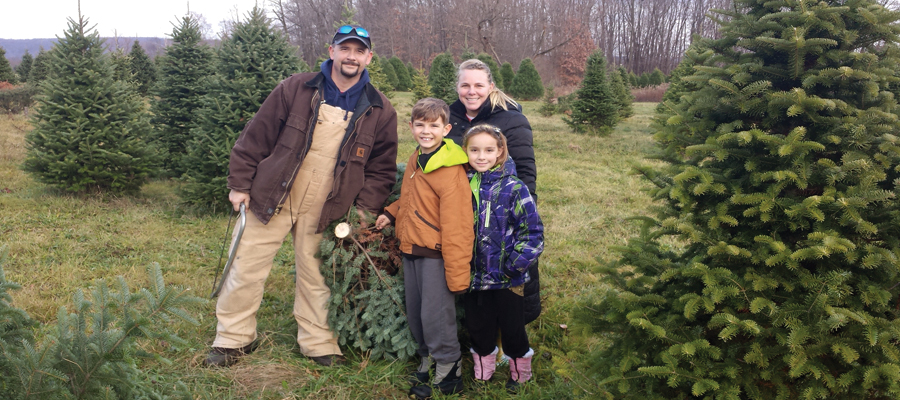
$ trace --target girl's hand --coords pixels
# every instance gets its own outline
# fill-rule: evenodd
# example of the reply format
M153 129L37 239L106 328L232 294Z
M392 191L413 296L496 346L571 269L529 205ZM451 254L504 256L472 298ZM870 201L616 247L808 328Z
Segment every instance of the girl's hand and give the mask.
M391 223L390 219L386 216L386 215L382 214L378 216L378 217L375 224L375 228L380 230L390 225Z

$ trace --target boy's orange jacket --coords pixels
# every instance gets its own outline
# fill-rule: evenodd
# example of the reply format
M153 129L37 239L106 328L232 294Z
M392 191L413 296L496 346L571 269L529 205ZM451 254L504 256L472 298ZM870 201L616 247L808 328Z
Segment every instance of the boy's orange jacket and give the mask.
M410 157L404 174L400 199L385 208L385 213L395 222L396 234L399 240L402 253L443 259L448 289L453 292L465 291L470 285L470 265L474 243L474 221L471 190L463 164L467 163L467 157L464 151L451 140L445 139L443 144L428 161L423 169L418 166L418 149Z

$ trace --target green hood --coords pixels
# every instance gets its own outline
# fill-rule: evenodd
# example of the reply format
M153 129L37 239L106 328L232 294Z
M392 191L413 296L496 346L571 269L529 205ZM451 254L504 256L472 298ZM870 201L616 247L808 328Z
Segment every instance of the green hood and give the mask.
M468 163L468 157L464 150L451 139L443 139L443 144L430 158L422 169L424 173L428 173L443 167L446 167Z

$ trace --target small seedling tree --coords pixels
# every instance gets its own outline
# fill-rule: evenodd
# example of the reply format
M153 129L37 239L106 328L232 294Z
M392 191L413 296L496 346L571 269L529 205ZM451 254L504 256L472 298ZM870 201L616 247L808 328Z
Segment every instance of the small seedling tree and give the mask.
M413 85L412 92L413 90L413 104L419 100L429 97L434 97L431 91L431 87L428 83L428 79L423 70L417 70L413 77L412 81Z
M626 80L627 79L625 70L621 67L618 68L610 71L609 70L608 75L611 86L612 92L615 97L619 120L625 119L630 117L634 114L633 105L634 97L631 92L630 87Z
M653 218L646 218L642 235L629 241L619 261L602 269L610 288L579 309L580 319L611 342L591 359L606 398L663 399L686 398L733 399L884 399L900 397L900 256L900 142L897 98L889 90L900 62L898 14L870 0L808 2L739 0L727 11L719 11L722 37L709 43L712 54L680 79L698 90L682 92L658 118L656 138L664 163L639 169L653 185L651 195L660 205Z

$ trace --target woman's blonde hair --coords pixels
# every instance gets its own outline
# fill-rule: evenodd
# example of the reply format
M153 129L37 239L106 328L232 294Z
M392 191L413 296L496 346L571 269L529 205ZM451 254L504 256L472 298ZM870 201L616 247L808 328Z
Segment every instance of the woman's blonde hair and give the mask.
M489 81L493 86L493 90L489 93L489 98L492 108L500 107L508 111L508 104L512 104L518 107L518 103L508 95L498 88L494 80L489 66L481 60L475 59L470 59L461 63L457 72L457 87L464 70L479 70L486 73Z
M496 164L490 168L493 168L504 163L508 156L508 151L506 138L498 127L488 124L480 124L472 127L467 130L463 137L463 148L467 149L470 137L480 134L487 134L496 140L497 140L499 155Z

